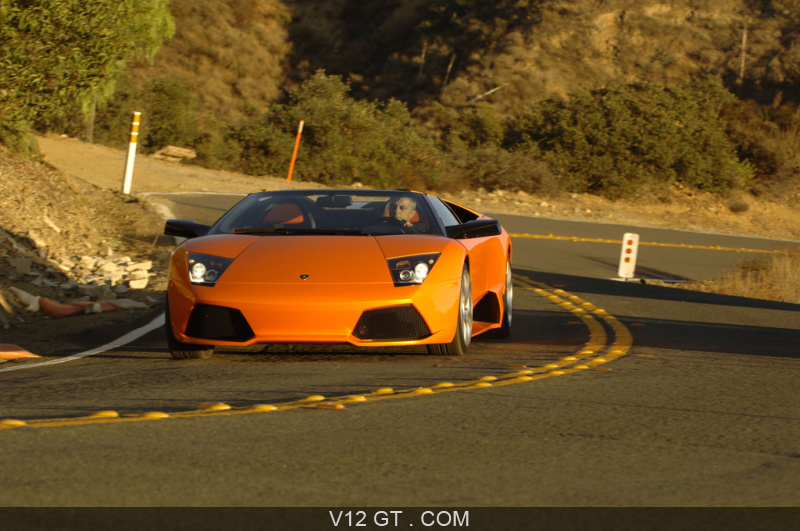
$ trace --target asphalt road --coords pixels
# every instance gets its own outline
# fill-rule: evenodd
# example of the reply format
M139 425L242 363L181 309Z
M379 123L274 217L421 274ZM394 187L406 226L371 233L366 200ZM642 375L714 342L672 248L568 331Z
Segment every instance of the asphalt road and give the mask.
M615 281L621 236L632 227L498 216L514 238L515 301L514 332L507 341L479 340L465 358L432 357L415 348L364 353L356 349L291 346L228 350L207 361L178 362L168 357L160 328L123 348L64 364L0 373L0 419L23 419L29 425L0 430L0 507L31 506L260 506L381 508L404 507L798 507L800 496L800 318L800 306L691 292L681 289ZM637 275L647 278L707 278L758 252L783 248L786 242L637 228L644 244L640 249ZM174 215L209 222L232 198L172 196ZM84 418L102 411L115 411L118 418ZM328 520L316 529L340 528ZM587 343L597 351L586 356ZM747 249L735 252L712 247Z

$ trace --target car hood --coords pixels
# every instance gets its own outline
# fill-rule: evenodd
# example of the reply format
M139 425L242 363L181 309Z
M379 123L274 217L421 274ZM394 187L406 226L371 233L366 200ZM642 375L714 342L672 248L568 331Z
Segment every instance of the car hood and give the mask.
M312 235L290 236L262 236L243 249L221 278L219 282L272 283L358 283L362 284L393 282L386 262L387 258L380 242L384 238L367 236L318 236Z
M220 278L218 284L227 283L379 283L393 282L386 260L399 257L441 252L448 241L442 237L425 235L389 235L381 236L277 235L261 236L239 235L215 235L185 242L186 252L214 255L233 259L232 263Z
M212 255L231 259L235 259L248 247L259 240L259 236L222 234L202 237L185 241L182 245L186 252Z

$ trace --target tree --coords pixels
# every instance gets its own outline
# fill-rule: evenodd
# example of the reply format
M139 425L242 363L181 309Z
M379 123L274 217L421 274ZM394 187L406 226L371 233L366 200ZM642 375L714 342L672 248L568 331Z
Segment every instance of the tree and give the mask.
M77 105L87 112L95 101L105 101L113 91L115 82L123 72L130 58L136 56L151 60L162 43L174 34L174 21L167 0L8 0L0 0L0 90L0 125L29 123L63 116Z

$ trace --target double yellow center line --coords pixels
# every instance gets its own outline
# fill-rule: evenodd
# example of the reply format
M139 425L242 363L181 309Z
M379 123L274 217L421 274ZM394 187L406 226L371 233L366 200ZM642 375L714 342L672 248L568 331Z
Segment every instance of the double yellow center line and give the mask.
M78 417L22 420L8 419L0 421L0 430L22 427L52 427L131 422L151 421L169 418L189 418L240 415L305 408L330 409L344 409L347 405L382 400L423 396L455 391L471 390L523 383L591 369L606 370L598 367L625 355L632 346L633 338L627 328L610 314L586 301L561 289L556 289L515 273L514 280L518 288L530 290L569 311L589 329L589 338L584 347L575 353L538 367L510 366L511 371L497 375L489 375L462 382L440 382L429 386L398 389L386 387L361 394L327 397L320 395L311 395L297 400L279 403L237 407L222 403L201 404L194 410L165 413L156 411L136 414L120 414L114 411L99 411L90 415ZM607 333L604 321L612 334Z
M782 250L772 250L730 247L716 245L712 246L653 242L645 242L639 241L640 246L668 247L699 250L711 250L735 252L759 253L768 254L786 254L792 251ZM513 233L508 235L513 238L542 239L577 242L594 243L622 244L622 240L597 238L587 238L571 236L558 236L551 234L539 234Z

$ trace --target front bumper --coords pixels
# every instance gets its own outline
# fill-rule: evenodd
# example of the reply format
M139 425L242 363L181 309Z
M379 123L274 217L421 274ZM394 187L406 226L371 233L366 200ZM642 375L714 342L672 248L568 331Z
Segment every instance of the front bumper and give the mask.
M242 346L264 343L349 343L360 346L392 346L450 342L455 335L460 285L457 281L433 282L429 280L418 286L396 287L391 284L312 284L220 283L211 288L173 280L169 286L170 323L174 336L181 342L198 344Z

